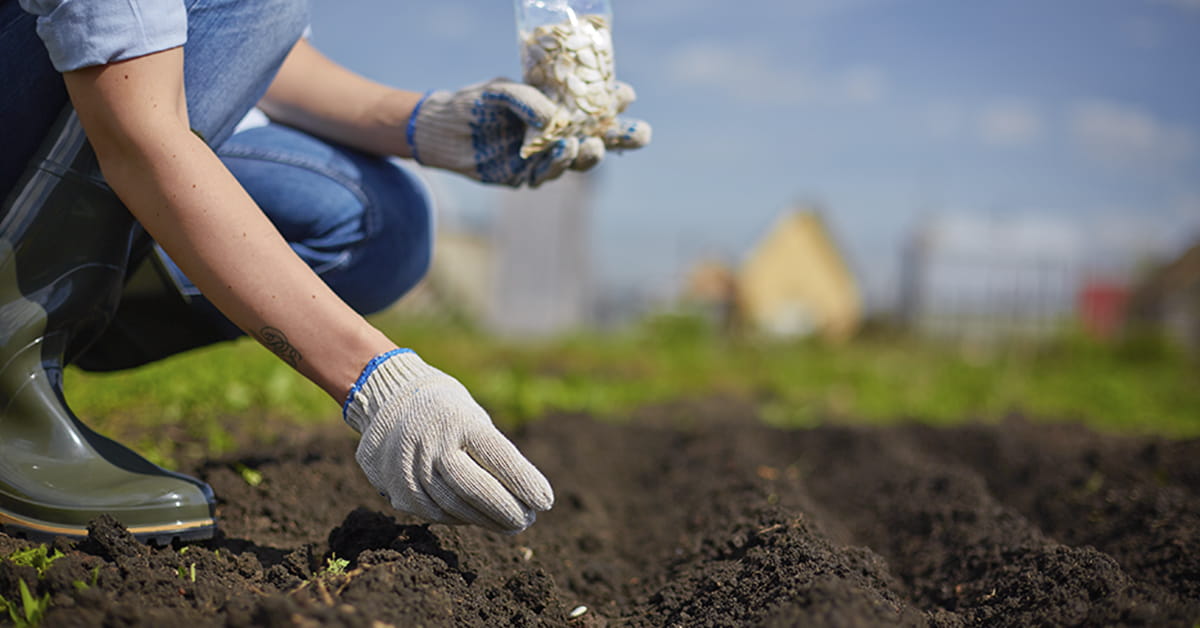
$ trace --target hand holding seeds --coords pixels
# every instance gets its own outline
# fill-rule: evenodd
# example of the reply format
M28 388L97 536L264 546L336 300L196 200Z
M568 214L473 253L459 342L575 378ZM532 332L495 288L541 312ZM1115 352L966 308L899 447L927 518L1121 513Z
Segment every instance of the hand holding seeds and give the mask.
M568 21L540 26L522 35L524 84L498 79L453 92L437 91L428 93L411 113L406 134L412 155L419 163L454 171L487 183L535 187L562 174L566 169L587 170L600 162L608 150L636 149L649 143L651 130L645 122L618 117L636 97L631 87L614 79L611 36L605 16L570 12Z
M407 129L407 137L412 155L419 163L460 173L486 183L497 183L516 187L527 184L534 187L559 176L568 168L585 169L596 162L594 151L586 154L588 162L576 163L580 153L580 141L577 137L558 134L557 129L567 126L569 115L563 107L553 102L536 88L503 79L495 79L454 92L436 91L428 93L411 113ZM544 143L535 151L522 151L526 137L543 131L556 134L555 138Z
M583 143L581 162L589 167L601 159L606 149L623 149L638 148L649 143L651 133L649 125L641 121L620 119L618 115L636 98L632 86L615 80L611 32L607 18L601 15L578 15L568 11L566 20L560 23L541 25L522 35L523 80L528 84L538 88L553 101L562 105L568 116L565 124L531 130L522 148L522 156L532 155L563 138L579 137Z

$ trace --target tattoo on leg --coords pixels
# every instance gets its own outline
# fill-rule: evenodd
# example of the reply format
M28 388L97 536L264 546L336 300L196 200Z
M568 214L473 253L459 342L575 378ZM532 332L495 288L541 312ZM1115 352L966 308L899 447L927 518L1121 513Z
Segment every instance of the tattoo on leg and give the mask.
M268 326L261 329L259 333L259 339L262 344L291 366L295 368L302 359L302 357L298 350L290 344L285 334L280 330L276 328Z

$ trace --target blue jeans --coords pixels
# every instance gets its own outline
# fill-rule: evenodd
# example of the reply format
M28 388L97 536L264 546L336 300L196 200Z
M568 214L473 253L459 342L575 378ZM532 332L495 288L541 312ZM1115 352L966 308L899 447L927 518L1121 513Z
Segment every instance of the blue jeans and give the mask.
M283 60L307 25L307 3L303 0L188 0L188 41L184 48L185 77L190 123L222 159L296 251L347 303L364 314L378 311L398 299L426 273L431 252L431 201L426 187L414 173L392 162L330 143L276 123L233 135L237 124L265 92ZM0 196L8 195L59 112L69 102L60 76L55 72L36 33L34 18L21 10L16 0L0 1ZM241 332L214 309L168 259L167 267L197 313L230 338Z
M431 198L424 182L409 167L322 140L282 124L271 124L236 133L218 149L218 155L301 258L355 310L366 315L383 310L409 291L427 272L431 257L432 231ZM197 307L215 313L215 309L205 304L196 286L163 254L171 274ZM232 338L241 332L224 318L214 319Z

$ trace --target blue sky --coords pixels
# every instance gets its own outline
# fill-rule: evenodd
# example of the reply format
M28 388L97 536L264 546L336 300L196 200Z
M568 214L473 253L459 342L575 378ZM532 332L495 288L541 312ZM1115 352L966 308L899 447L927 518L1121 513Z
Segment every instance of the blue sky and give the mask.
M1071 232L1097 255L1106 248L1169 250L1200 236L1200 0L1009 0L986 2L943 0L615 0L614 37L618 77L634 85L640 97L628 113L652 123L655 141L646 149L611 157L599 168L600 192L593 219L596 264L604 280L666 290L679 281L689 262L706 255L736 262L781 212L801 202L819 204L876 304L887 305L901 241L923 217L954 214L1046 225L1046 232ZM407 89L453 88L497 76L519 74L512 3L456 0L313 0L314 43L331 57L372 78ZM467 213L491 206L491 189L441 175L434 180L446 202Z

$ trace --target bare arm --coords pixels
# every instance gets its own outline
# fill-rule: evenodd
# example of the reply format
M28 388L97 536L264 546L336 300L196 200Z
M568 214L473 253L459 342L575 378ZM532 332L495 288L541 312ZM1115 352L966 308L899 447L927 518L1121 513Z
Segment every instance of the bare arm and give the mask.
M303 38L293 48L259 106L272 118L315 134L375 155L409 157L409 147L405 135L409 115L421 97L419 93L394 89L362 77L328 59Z
M341 402L362 368L372 357L396 346L337 297L288 246L283 238L210 149L189 130L184 90L182 49L177 48L117 63L64 73L67 89L109 184L145 228L224 314Z

